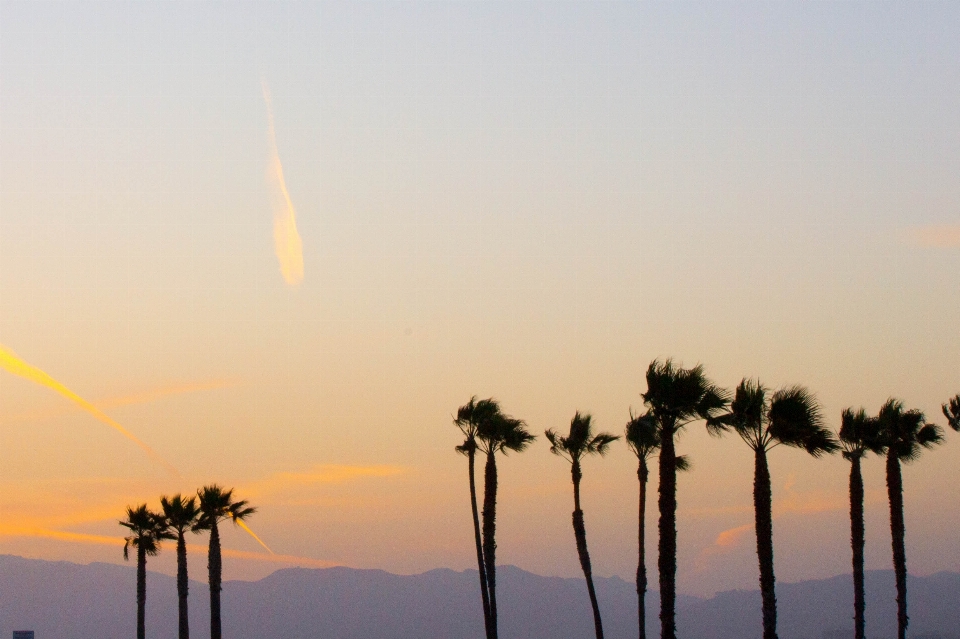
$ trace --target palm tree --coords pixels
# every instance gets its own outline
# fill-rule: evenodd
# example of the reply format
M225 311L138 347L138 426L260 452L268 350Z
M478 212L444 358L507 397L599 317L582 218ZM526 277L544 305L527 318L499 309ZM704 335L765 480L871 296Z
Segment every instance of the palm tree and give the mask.
M907 572L904 541L905 533L903 506L903 489L901 469L901 462L908 463L918 458L922 448L930 448L943 440L941 429L937 425L925 423L924 413L918 410L904 410L903 402L891 398L882 407L877 417L879 433L878 452L886 455L886 479L890 508L893 560L896 578L898 613L898 639L905 639L908 622L907 607Z
M798 386L780 389L767 400L767 390L758 382L745 379L738 385L728 413L709 420L707 426L710 433L718 435L730 429L734 430L755 453L754 498L755 522L762 602L764 639L777 639L777 617L772 535L772 495L767 453L776 446L783 445L802 448L815 457L835 451L840 447L830 431L824 427L815 399L805 388Z
M670 359L663 362L654 359L646 371L647 390L642 396L648 415L655 421L660 441L659 472L659 556L658 561L661 604L661 639L676 639L676 627L675 616L677 543L676 522L676 487L677 457L675 447L675 436L688 424L697 420L711 418L727 404L725 393L709 381L700 365L687 369L675 366Z
M198 490L200 516L192 531L210 530L208 558L208 570L210 594L211 639L222 639L220 595L222 588L222 562L219 529L219 522L230 518L235 524L255 513L256 509L248 506L245 500L233 501L233 489L227 490L214 483Z
M137 583L136 587L137 605L137 639L145 639L146 564L146 557L158 554L161 540L172 538L166 527L162 517L148 510L145 503L135 508L127 506L126 519L117 522L131 531L130 536L124 538L123 556L125 560L129 560L129 547L135 547L137 552Z
M629 447L638 458L639 502L638 529L638 564L636 576L636 585L638 597L638 611L639 639L646 639L645 597L647 586L647 580L645 562L645 526L646 490L649 477L648 460L660 447L659 433L656 421L648 412L634 417L631 411L630 421L626 425L625 438ZM676 471L684 471L690 469L686 456L676 456Z
M861 459L878 445L878 424L876 419L868 418L863 408L855 412L849 408L843 411L839 436L843 457L851 462L849 485L853 579L854 587L855 627L855 639L864 639L865 625L864 559L864 488L861 471Z
M551 444L550 452L564 458L571 463L571 468L574 496L574 509L572 518L578 555L585 578L594 618L596 638L603 639L603 628L592 576L592 569L587 546L584 519L580 503L581 460L586 456L595 454L604 455L612 442L616 441L620 437L605 433L594 434L592 430L592 419L590 415L576 412L570 424L569 434L565 436L560 435L551 429L545 430L545 435Z
M492 638L490 607L487 579L484 562L480 523L476 493L475 470L475 461L477 449L477 433L480 425L502 416L499 404L492 398L478 401L474 395L468 403L458 409L457 416L454 421L464 436L464 443L456 447L456 451L468 457L469 485L478 568L484 617L485 634L488 639Z
M165 496L161 497L161 504L166 524L170 530L175 532L175 537L177 541L177 582L179 621L179 639L189 639L188 600L188 581L187 556L185 542L185 533L194 528L200 514L195 497L184 499L180 493L169 499Z
M535 440L535 436L529 433L524 422L501 413L478 424L476 435L477 449L486 454L484 481L484 497L482 516L483 557L487 581L490 617L490 639L498 639L498 630L495 553L496 549L496 501L498 485L496 462L496 452L506 454L510 451L522 452Z
M950 427L956 431L960 431L960 393L950 400L948 404L943 404L942 409L943 413L947 419Z

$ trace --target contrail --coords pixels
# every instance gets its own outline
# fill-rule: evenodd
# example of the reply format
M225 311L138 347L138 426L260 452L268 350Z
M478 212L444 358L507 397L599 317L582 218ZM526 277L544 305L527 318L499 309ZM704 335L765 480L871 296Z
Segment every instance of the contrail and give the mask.
M211 381L170 385L139 393L102 399L92 403L101 410L152 402L176 395L211 390L229 388L240 385L241 381L234 379L216 379ZM75 407L70 407L22 413L0 417L0 424L37 421L58 417L81 409Z
M116 430L143 449L149 456L162 465L175 477L180 478L178 471L168 462L161 457L147 445L133 435L117 422L112 419L95 406L87 401L41 370L22 361L11 351L0 344L0 366L13 374L43 386L50 388L71 401L100 421Z
M246 523L239 519L236 519L235 522L237 524L244 530L248 533L264 548L272 555L275 554L252 530L248 527Z
M296 213L285 184L282 166L277 149L271 95L264 79L260 79L268 117L268 130L270 150L270 165L271 179L274 184L274 232L275 250L284 280L291 286L298 286L304 277L302 242L296 226Z

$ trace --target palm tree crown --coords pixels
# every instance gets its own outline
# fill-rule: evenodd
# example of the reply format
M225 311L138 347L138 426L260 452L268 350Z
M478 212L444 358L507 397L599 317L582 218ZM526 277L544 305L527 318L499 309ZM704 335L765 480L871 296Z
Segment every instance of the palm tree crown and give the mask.
M676 366L670 358L662 362L655 360L650 364L646 373L647 392L641 394L649 415L659 423L667 423L676 430L693 421L710 418L727 405L726 393L707 379L702 364L686 370Z
M855 411L851 408L846 408L841 415L841 426L838 433L838 437L843 457L850 461L863 458L869 452L878 452L879 442L879 423L877 419L868 417L863 407Z
M877 417L878 427L878 437L875 448L878 453L892 455L901 462L908 463L917 459L924 448L931 448L943 441L942 429L935 424L927 423L923 412L917 409L905 410L902 401L891 398L881 408Z
M256 508L247 506L247 500L233 501L233 489L226 490L215 483L198 490L199 508L200 513L197 522L191 528L195 531L209 530L214 523L219 523L224 520L229 519L235 522L245 519L256 512Z
M192 497L185 499L180 493L171 498L164 496L161 497L161 506L166 522L170 528L181 535L191 529L195 525L200 514L196 497Z
M619 437L608 433L602 433L594 434L592 430L592 417L588 414L582 415L577 411L571 421L569 434L565 436L560 435L551 429L546 430L545 435L551 444L551 453L563 457L572 463L579 462L584 456L595 454L605 455L611 443L619 439Z
M169 531L163 517L150 511L145 503L135 508L127 507L126 519L119 522L120 525L129 529L132 533L124 539L123 555L125 560L129 558L129 548L134 548L149 556L154 556L159 553L161 539L176 539Z
M806 389L800 386L787 387L776 391L768 400L767 389L757 381L744 379L737 388L728 413L708 420L707 425L708 431L717 435L732 429L755 451L761 450L768 451L781 444L801 448L814 457L837 451L840 447L833 435L825 426L815 399Z

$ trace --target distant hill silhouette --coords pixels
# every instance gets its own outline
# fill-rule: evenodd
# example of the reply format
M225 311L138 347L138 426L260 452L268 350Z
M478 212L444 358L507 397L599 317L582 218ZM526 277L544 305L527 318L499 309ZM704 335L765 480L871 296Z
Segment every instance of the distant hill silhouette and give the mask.
M476 572L440 569L413 576L399 576L377 570L289 568L254 582L224 582L224 632L227 639L481 639L483 631ZM37 639L128 639L135 634L135 568L101 563L81 565L0 555L0 637L10 637L13 629L35 629ZM594 632L584 580L537 576L509 565L498 570L501 594L501 636L505 639L583 639ZM839 576L830 579L778 585L781 639L836 639L853 637L851 577ZM727 591L708 599L681 596L678 601L679 636L685 639L757 639L761 636L759 591ZM910 636L916 639L960 639L960 573L943 573L910 579ZM635 586L616 577L595 579L607 637L613 639L635 638ZM867 635L873 639L896 636L893 571L867 571ZM147 639L175 639L177 618L175 578L150 572L148 578ZM206 584L191 582L191 636L197 639L209 638ZM658 595L649 594L649 631L657 634Z

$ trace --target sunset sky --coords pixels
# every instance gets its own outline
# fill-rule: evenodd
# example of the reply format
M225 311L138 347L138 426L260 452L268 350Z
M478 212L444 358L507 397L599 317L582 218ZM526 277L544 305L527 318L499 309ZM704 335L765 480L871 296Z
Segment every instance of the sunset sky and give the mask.
M847 405L874 411L891 395L943 425L939 405L960 391L960 6L956 2L294 2L0 2L0 346L89 403L88 411L53 389L0 368L0 552L40 558L121 563L123 507L219 481L260 508L249 524L278 557L238 529L225 530L225 578L255 579L288 565L379 568L400 573L475 568L466 468L452 414L473 395L494 397L541 436L529 452L502 458L498 560L544 575L580 576L570 521L572 498L568 465L549 454L542 430L566 428L575 410L591 412L601 429L620 434L645 389L643 372L654 357L704 364L711 379L730 389L746 375L773 387L802 382L816 393L832 428ZM694 468L679 479L679 591L698 595L758 584L752 521L752 455L739 438L713 439L696 423L678 442ZM846 463L780 447L772 453L776 570L781 582L834 575L850 571ZM908 567L917 574L960 569L960 434L948 432L946 444L904 469ZM582 491L595 573L632 580L636 565L636 460L621 442L605 458L586 461ZM882 461L865 461L867 570L891 567ZM191 550L191 576L205 578L204 535ZM147 567L174 572L172 546ZM655 549L655 498L647 513Z

